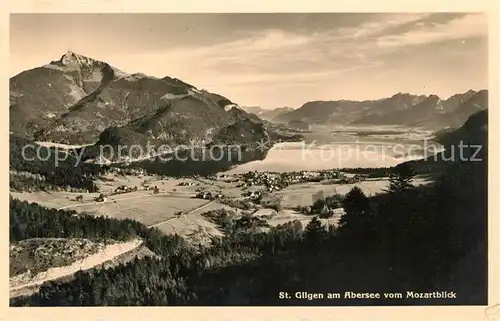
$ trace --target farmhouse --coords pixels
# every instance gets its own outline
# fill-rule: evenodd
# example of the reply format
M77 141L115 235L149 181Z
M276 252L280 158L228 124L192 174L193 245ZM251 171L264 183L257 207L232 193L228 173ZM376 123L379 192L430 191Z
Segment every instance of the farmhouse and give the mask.
M103 196L105 195L101 194L99 196L95 198L95 201L98 202L103 202L107 201L107 198Z

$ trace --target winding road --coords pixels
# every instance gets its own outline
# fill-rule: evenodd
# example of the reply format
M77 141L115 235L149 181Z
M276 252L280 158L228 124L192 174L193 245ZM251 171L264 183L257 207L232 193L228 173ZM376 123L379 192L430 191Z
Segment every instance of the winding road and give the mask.
M46 271L39 273L32 277L30 283L20 284L24 278L31 277L26 273L10 278L9 283L11 284L10 289L10 298L26 295L34 292L36 288L47 282L70 276L79 271L83 271L91 269L130 251L134 250L143 244L143 241L138 238L128 242L109 245L99 252L84 259L67 266L52 268ZM118 202L139 198L158 196L162 196L183 197L163 194L151 194L149 195L134 196L112 200ZM65 206L58 208L59 210L90 205L102 204L104 202L92 202L90 203L82 203ZM182 215L186 218L187 215L204 208L215 202L214 200L188 211ZM167 219L147 227L152 228L178 218L179 217L171 217Z
M79 271L83 271L91 269L102 264L103 263L135 249L142 245L143 241L139 239L135 239L127 242L108 245L102 250L95 254L89 256L83 259L66 266L51 268L46 271L39 273L33 277L27 272L13 277L9 279L10 289L10 298L16 297L29 294L35 292L38 287L47 282L70 276ZM21 283L27 278L31 279L29 283Z

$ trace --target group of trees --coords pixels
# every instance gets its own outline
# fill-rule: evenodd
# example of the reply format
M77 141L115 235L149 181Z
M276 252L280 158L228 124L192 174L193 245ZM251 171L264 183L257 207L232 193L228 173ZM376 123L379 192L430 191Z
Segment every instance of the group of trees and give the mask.
M43 179L36 179L33 177L11 175L11 189L18 190L28 189L33 190L54 190L57 188L62 188L67 190L72 188L94 192L98 190L94 182L94 178L105 173L110 170L107 166L103 166L81 162L74 155L75 151L69 151L68 156L63 156L62 151L52 148L40 146L23 138L10 135L10 171L25 172L40 175Z
M343 206L344 196L339 194L334 194L324 198L320 198L315 201L314 202L311 207L309 214L321 214L326 205L326 207L331 210L342 207Z
M378 168L342 168L342 172L345 173L361 175L365 175L368 177L374 178L387 177L391 174L392 170L390 167L382 167Z
M241 150L237 150L231 145L224 146L192 148L188 150L178 151L176 155L157 157L141 161L131 163L128 167L134 169L145 169L149 174L166 175L173 177L183 177L195 175L207 176L222 172L227 170L233 166L246 163L251 161L264 159L268 151L261 151L258 149L249 149L242 145Z

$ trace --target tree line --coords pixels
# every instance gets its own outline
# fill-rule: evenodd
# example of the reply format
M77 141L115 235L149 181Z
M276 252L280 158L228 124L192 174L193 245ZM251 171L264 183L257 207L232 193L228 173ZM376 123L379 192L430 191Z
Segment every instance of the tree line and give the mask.
M78 160L72 153L65 159L56 159L56 153L54 148L44 147L23 138L11 135L10 140L9 163L11 171L26 172L44 177L40 180L32 177L26 177L11 175L11 189L20 191L25 190L55 190L57 187L69 190L73 188L95 192L99 190L94 182L94 178L109 171L109 167L82 162L78 164ZM31 144L34 148L23 148ZM71 151L68 151L75 154L75 150Z

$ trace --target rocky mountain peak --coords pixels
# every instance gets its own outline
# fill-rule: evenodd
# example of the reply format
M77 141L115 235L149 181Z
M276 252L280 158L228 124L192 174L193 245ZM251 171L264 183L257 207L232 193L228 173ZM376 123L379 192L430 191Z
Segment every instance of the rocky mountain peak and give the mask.
M104 65L105 63L96 60L74 52L70 50L68 50L60 59L59 61L63 64L70 67L94 66L95 65Z

